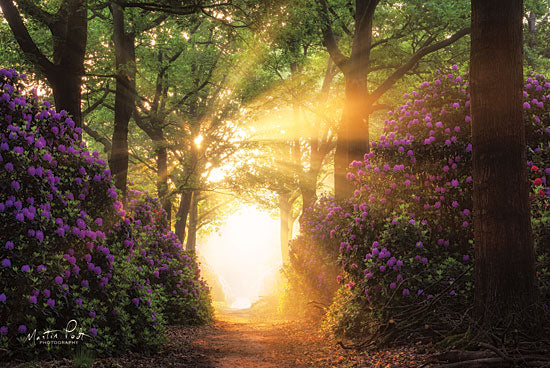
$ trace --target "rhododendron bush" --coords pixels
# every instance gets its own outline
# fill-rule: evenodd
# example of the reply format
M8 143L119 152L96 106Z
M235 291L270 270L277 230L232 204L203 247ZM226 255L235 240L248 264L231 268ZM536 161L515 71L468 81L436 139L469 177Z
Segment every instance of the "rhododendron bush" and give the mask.
M46 352L52 355L65 355L77 347L35 343L26 339L35 329L38 334L48 330L65 328L69 320L76 320L84 335L80 343L102 355L113 354L124 349L153 350L164 341L164 324L208 320L211 316L208 290L201 280L194 258L184 253L174 234L161 225L163 215L157 202L140 193L132 191L129 199L123 204L119 200L109 171L97 152L89 153L81 140L81 131L64 111L55 112L45 100L42 104L34 94L22 94L24 76L13 70L1 69L0 75L0 219L5 231L0 234L0 354L11 356L33 355Z
M351 162L348 177L355 186L354 195L345 203L326 204L328 198L321 201L305 215L304 229L301 241L310 241L308 248L332 249L337 251L342 273L334 280L342 285L327 315L325 326L338 335L353 336L383 336L387 340L412 337L403 330L428 332L435 336L456 329L473 300L472 179L468 80L455 74L455 67L448 73L437 72L434 81L422 83L417 90L404 95L406 103L389 112L381 138L372 143L372 148L362 162ZM543 296L548 299L548 266L550 223L550 190L548 184L550 176L550 83L543 75L533 74L526 80L524 106L528 145L526 168L530 173L533 230L538 261L538 278Z

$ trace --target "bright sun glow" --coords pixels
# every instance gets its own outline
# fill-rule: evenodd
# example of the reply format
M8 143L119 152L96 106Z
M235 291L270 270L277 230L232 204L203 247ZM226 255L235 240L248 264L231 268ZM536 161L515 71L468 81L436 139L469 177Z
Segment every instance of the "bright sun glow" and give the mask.
M279 240L279 221L270 217L270 215L252 206L246 206L230 217L226 224L220 229L219 233L213 234L198 245L197 249L201 256L215 272L226 296L227 303L231 308L240 309L247 308L262 295L272 283L282 264Z
M197 147L201 147L200 146L203 140L204 139L202 135L198 135L194 140L194 144L195 143Z

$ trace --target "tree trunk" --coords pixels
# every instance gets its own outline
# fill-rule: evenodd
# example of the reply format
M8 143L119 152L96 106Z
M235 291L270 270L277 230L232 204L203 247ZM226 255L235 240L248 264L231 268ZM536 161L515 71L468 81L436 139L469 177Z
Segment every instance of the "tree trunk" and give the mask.
M47 74L48 81L52 88L55 105L57 111L66 110L75 122L75 126L80 127L82 126L81 95L81 73L74 71L70 71L64 68L57 67L55 71Z
M334 160L334 175L335 197L341 200L349 198L353 192L353 187L346 177L351 162L355 160L362 161L365 153L369 152L369 120L367 79L370 56L370 49L372 41L372 25L375 7L378 1L368 0L356 0L355 29L351 55L343 71L345 79L345 101L343 115L337 133L338 137Z
M20 15L12 0L0 0L0 5L3 15L23 53L47 79L53 91L55 105L57 110L66 110L72 117L77 127L82 127L81 94L81 78L84 73L84 63L87 40L87 7L86 0L63 1L55 18L45 11L38 5L31 2L19 3L19 8L25 8L43 19L47 24L54 40L53 49L53 62L48 59L35 44L30 35L23 19Z
M167 219L165 226L170 227L171 221L171 201L168 197L168 191L169 187L168 182L168 162L167 149L164 140L154 141L155 150L157 158L157 174L158 178L157 185L157 193L163 209L166 213Z
M187 221L189 213L191 207L192 197L192 191L187 191L183 193L182 192L179 206L176 215L175 232L178 238L183 245L186 233L186 229Z
M290 221L291 217L291 211L290 196L286 193L280 193L279 196L280 223L280 240L281 252L283 264L287 264L289 260L289 244L291 231Z
M109 164L114 177L115 185L125 196L126 188L128 169L128 125L134 109L135 83L135 46L134 42L135 36L133 33L127 33L125 30L124 9L117 4L111 2L110 7L113 18L113 37L115 52L115 63L117 72L116 83L114 127L112 143L112 150Z
M476 278L475 304L478 315L487 324L503 323L514 314L520 313L535 300L534 275L534 253L531 233L525 143L522 102L522 1L472 0L472 30L470 74L471 78L471 113L472 117L474 229Z
M528 19L529 37L529 41L528 43L530 48L534 48L536 44L536 15L532 10L529 14Z
M191 206L189 218L188 233L186 243L186 250L191 252L195 252L196 248L196 243L198 212L198 205L200 193L199 191L192 191L192 197Z

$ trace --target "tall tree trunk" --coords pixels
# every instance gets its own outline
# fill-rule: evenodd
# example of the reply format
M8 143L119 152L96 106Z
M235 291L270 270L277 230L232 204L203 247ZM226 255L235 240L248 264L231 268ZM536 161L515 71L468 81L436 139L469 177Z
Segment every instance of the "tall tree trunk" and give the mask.
M115 63L117 71L116 83L114 127L112 143L112 150L109 164L114 177L115 185L125 196L128 170L128 125L134 109L135 99L135 53L134 34L126 32L125 28L124 9L116 3L111 2L110 7L113 18L113 37L115 52Z
M472 0L472 31L470 72L471 78L471 113L472 117L474 229L476 278L475 304L477 312L486 324L502 322L531 305L535 299L534 274L534 254L531 230L525 143L525 132L523 120L522 97L523 80L522 73L522 1Z
M74 121L76 126L81 127L82 125L81 96L81 74L77 72L64 69L57 69L56 71L47 74L48 81L52 88L55 105L57 111L66 110L71 116Z
M192 198L189 219L188 231L186 243L186 250L191 252L195 252L196 248L196 243L198 220L198 203L200 199L200 192L196 190L192 192Z
M369 151L369 119L367 79L372 39L372 25L375 8L378 2L377 0L356 0L355 27L351 55L343 71L345 79L345 101L343 115L337 132L338 138L334 160L334 175L335 197L339 199L348 199L353 192L353 187L346 177L351 162L355 160L362 161L365 153Z
M162 139L154 142L155 150L157 158L157 174L158 178L157 185L157 193L163 209L166 213L167 219L165 226L170 227L171 221L171 211L172 207L170 198L168 198L168 161L167 148L164 140Z
M280 223L280 240L281 252L283 264L287 264L289 260L289 245L291 230L290 219L292 218L291 213L291 208L290 197L288 193L280 193L279 196Z
M192 201L192 191L187 191L182 193L177 213L176 214L175 232L179 240L183 245L185 239L187 222Z
M529 39L528 43L530 48L534 48L536 44L536 15L532 10L529 14L528 19Z

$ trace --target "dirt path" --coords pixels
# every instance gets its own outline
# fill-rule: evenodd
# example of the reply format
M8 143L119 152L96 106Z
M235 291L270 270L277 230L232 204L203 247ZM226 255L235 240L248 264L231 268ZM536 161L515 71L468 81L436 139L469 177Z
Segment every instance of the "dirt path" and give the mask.
M168 327L169 342L156 354L150 356L134 353L127 353L117 357L101 359L93 363L93 368L166 368L170 367L201 368L270 368L274 367L287 368L341 368L364 367L379 368L418 367L424 358L412 349L403 348L365 353L360 353L344 349L322 337L313 323L309 322L274 320L260 317L247 311L226 310L218 313L215 321L211 326L189 327ZM72 362L71 361L39 362L35 365L24 364L17 367L46 367L50 368L73 367Z
M222 368L270 368L274 367L287 368L343 368L362 367L383 368L414 367L420 365L423 357L412 350L404 348L360 354L353 351L343 349L322 337L313 323L293 321L272 320L255 316L247 311L233 311L227 310L217 314L216 322L212 325L192 328L172 327L168 330L170 341L158 354L148 357L141 355L131 355L123 357L105 359L95 363L94 367L108 368L115 367L149 368L160 367Z
M352 354L344 353L341 348L329 343L319 335L311 324L293 321L263 321L251 318L244 312L235 312L219 314L217 323L203 336L197 337L192 343L195 348L211 359L212 366L223 368L231 368L235 367L250 368L295 367L351 367L357 363L357 357Z

